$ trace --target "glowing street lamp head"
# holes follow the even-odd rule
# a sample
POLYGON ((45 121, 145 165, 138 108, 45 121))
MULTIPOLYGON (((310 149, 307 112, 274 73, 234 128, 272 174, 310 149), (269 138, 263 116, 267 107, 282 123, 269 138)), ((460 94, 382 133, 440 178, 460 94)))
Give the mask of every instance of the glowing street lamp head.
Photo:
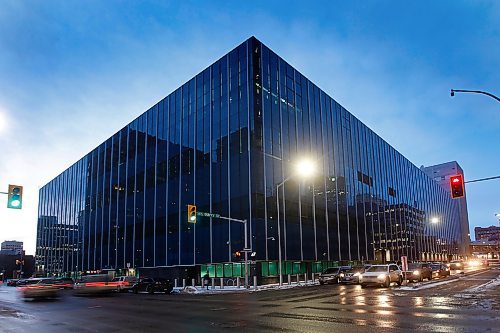
POLYGON ((315 173, 315 165, 311 160, 305 159, 300 161, 299 161, 296 166, 296 171, 298 175, 298 176, 303 177, 305 178, 310 177, 315 173))
POLYGON ((430 219, 431 223, 435 223, 434 224, 439 222, 439 219, 436 217, 434 217, 430 219))

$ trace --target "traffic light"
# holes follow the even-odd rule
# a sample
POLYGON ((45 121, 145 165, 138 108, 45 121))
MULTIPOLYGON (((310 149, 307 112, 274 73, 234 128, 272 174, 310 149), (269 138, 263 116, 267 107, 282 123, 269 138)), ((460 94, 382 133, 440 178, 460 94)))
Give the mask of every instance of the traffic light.
POLYGON ((465 193, 464 188, 464 183, 462 175, 458 174, 460 175, 455 175, 450 177, 450 185, 452 198, 459 198, 464 197, 465 193))
POLYGON ((196 210, 196 206, 194 205, 187 205, 188 211, 188 223, 196 223, 196 214, 197 214, 196 210))
POLYGON ((234 258, 240 258, 241 256, 241 252, 239 251, 235 251, 233 254, 234 258))
POLYGON ((14 185, 9 185, 8 190, 8 195, 7 208, 20 209, 22 208, 22 194, 23 188, 22 186, 14 185))

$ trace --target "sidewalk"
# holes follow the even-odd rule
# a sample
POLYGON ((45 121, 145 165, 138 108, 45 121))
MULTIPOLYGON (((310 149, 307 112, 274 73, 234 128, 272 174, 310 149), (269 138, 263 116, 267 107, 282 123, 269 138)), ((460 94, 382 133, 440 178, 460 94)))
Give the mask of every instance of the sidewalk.
POLYGON ((319 285, 319 282, 310 280, 309 281, 292 282, 291 284, 285 283, 280 287, 278 283, 272 284, 253 286, 253 285, 246 289, 242 284, 239 288, 236 286, 225 286, 222 288, 217 285, 213 287, 211 286, 207 287, 197 286, 186 286, 185 288, 179 287, 174 288, 173 293, 201 294, 209 294, 232 293, 236 293, 255 292, 269 290, 288 289, 292 288, 305 287, 316 285, 319 285))

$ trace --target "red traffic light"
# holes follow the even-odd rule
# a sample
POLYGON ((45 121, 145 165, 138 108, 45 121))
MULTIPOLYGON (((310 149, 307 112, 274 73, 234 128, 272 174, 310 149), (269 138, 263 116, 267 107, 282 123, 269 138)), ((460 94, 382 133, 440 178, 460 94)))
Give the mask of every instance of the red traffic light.
POLYGON ((450 177, 450 186, 452 198, 459 198, 464 197, 465 194, 463 176, 461 175, 455 175, 450 177))

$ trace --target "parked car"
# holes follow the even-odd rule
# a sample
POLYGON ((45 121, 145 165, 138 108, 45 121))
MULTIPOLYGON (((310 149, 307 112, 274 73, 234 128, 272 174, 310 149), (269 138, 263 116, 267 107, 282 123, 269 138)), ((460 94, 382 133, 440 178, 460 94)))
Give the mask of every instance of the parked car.
POLYGON ((404 274, 406 274, 406 279, 410 281, 421 282, 425 279, 429 280, 428 281, 432 280, 432 268, 431 268, 429 263, 409 263, 408 266, 408 271, 404 274))
POLYGON ((389 287, 392 282, 396 282, 398 285, 402 285, 403 279, 402 272, 398 266, 394 264, 387 264, 383 265, 373 265, 367 268, 365 272, 359 275, 359 281, 362 288, 366 287, 368 285, 381 285, 387 287, 389 287))
POLYGON ((337 284, 341 281, 339 280, 344 277, 344 272, 351 268, 349 267, 330 267, 332 268, 328 268, 321 273, 319 277, 319 282, 322 286, 324 284, 333 283, 337 284))
POLYGON ((160 278, 141 278, 132 286, 131 290, 135 293, 142 292, 146 292, 152 294, 156 292, 163 292, 168 294, 172 292, 173 288, 172 284, 169 280, 160 278))
POLYGON ((9 279, 7 282, 7 286, 16 286, 19 279, 9 279))
POLYGON ((28 279, 23 285, 18 287, 18 289, 22 297, 26 299, 55 298, 59 297, 59 287, 54 284, 55 280, 51 278, 35 278, 31 279, 28 279))
POLYGON ((447 265, 440 263, 431 263, 430 266, 432 270, 432 276, 435 277, 439 277, 437 278, 443 277, 450 276, 450 270, 447 265))
POLYGON ((460 260, 455 260, 450 262, 446 265, 451 269, 449 270, 463 270, 465 265, 464 266, 464 262, 460 260))
POLYGON ((71 278, 56 278, 54 281, 54 285, 55 285, 62 289, 73 289, 74 285, 74 280, 71 278))
POLYGON ((89 295, 108 294, 116 291, 118 286, 116 282, 112 282, 111 276, 107 274, 97 274, 95 275, 90 275, 82 276, 79 281, 74 284, 74 291, 75 295, 89 295))
POLYGON ((365 267, 353 267, 353 268, 346 270, 340 280, 341 283, 351 283, 358 284, 359 282, 359 275, 360 275, 365 272, 365 267))
POLYGON ((113 279, 114 280, 112 281, 117 283, 117 291, 120 292, 125 292, 131 289, 136 282, 137 282, 137 278, 134 276, 121 276, 113 279))

